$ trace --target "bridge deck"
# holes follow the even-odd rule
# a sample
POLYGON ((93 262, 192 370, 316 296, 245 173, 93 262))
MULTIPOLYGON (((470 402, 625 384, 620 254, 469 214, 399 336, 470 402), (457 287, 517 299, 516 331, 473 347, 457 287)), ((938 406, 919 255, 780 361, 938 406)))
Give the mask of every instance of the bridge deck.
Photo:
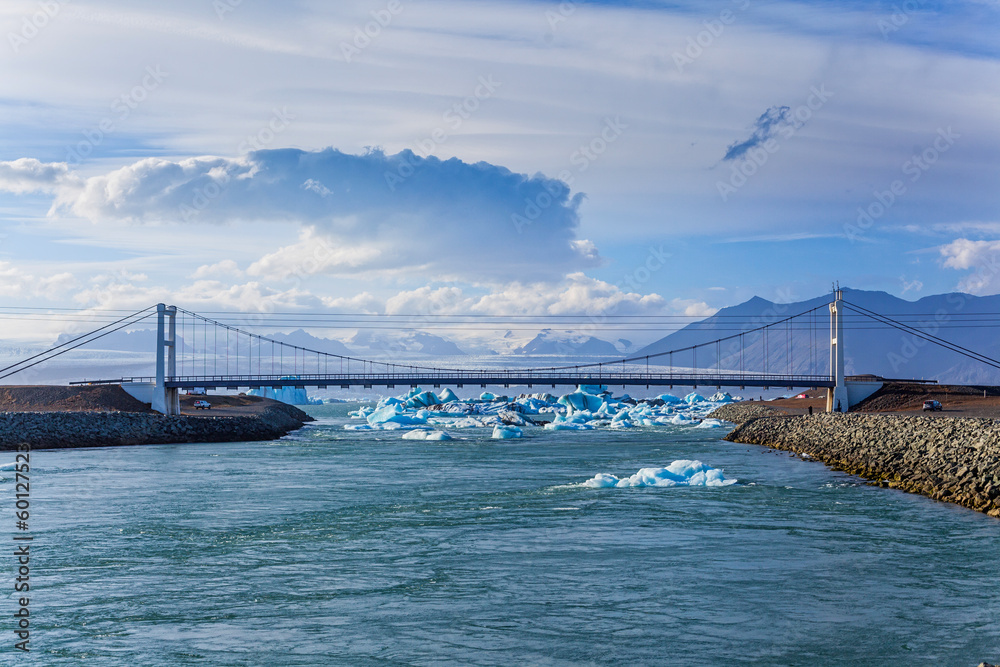
MULTIPOLYGON (((189 389, 197 388, 224 389, 275 387, 364 387, 383 386, 391 389, 397 386, 452 386, 461 387, 465 385, 496 386, 564 386, 591 385, 665 387, 675 386, 706 387, 835 387, 835 382, 828 376, 804 375, 757 375, 733 373, 729 374, 627 373, 596 372, 591 374, 548 372, 534 373, 514 370, 510 371, 340 374, 260 375, 184 376, 167 378, 166 386, 170 388, 189 389)), ((155 377, 128 377, 114 380, 98 380, 71 384, 91 384, 154 383, 155 377)))

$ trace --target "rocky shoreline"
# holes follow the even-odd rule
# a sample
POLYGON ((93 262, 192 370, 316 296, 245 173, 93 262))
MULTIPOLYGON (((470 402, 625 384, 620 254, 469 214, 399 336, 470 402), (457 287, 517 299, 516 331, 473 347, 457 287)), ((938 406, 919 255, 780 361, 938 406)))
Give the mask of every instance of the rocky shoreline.
POLYGON ((872 480, 877 485, 921 494, 937 500, 953 503, 1000 518, 1000 421, 981 418, 939 418, 852 413, 840 414, 821 413, 810 416, 790 416, 767 406, 751 403, 739 403, 722 407, 708 416, 738 424, 726 439, 733 442, 761 445, 807 455, 837 469, 872 480))
POLYGON ((0 450, 15 450, 24 443, 35 449, 76 448, 179 443, 253 441, 277 439, 313 420, 304 412, 292 406, 274 402, 251 414, 235 416, 187 416, 167 417, 153 413, 109 411, 67 412, 0 412, 0 450))

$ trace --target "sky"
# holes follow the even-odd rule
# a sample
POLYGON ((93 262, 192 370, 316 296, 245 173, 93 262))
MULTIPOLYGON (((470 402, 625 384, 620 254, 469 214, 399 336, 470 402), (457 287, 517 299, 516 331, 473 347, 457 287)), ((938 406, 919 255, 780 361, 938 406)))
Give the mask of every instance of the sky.
MULTIPOLYGON (((137 309, 162 301, 202 311, 537 315, 706 315, 756 296, 786 303, 825 294, 833 283, 911 298, 958 290, 982 295, 1000 292, 1000 7, 996 0, 871 2, 834 1, 590 2, 383 0, 356 2, 6 0, 0 7, 0 307, 137 309)), ((0 326, 0 337, 45 339, 67 328, 55 321, 0 326)))

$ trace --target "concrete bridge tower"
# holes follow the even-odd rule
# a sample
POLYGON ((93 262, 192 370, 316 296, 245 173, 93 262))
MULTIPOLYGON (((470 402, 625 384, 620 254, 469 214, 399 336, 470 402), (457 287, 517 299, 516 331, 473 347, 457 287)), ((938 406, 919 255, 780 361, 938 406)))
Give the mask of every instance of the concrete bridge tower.
POLYGON ((165 415, 175 416, 180 414, 179 389, 166 387, 166 378, 176 376, 176 307, 159 303, 157 308, 156 378, 151 405, 152 409, 165 415))
POLYGON ((827 412, 848 412, 850 405, 847 386, 845 381, 844 370, 845 365, 844 356, 844 327, 843 319, 844 311, 842 290, 838 288, 835 293, 835 300, 829 306, 831 317, 831 333, 830 360, 831 378, 836 384, 835 388, 828 389, 827 400, 827 412))

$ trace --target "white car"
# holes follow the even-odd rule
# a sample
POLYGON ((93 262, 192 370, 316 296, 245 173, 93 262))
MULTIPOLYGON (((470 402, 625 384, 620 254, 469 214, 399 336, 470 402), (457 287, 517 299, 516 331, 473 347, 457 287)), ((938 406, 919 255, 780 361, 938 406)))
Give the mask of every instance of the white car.
POLYGON ((208 401, 204 400, 197 400, 193 402, 194 409, 210 409, 211 405, 208 401))

